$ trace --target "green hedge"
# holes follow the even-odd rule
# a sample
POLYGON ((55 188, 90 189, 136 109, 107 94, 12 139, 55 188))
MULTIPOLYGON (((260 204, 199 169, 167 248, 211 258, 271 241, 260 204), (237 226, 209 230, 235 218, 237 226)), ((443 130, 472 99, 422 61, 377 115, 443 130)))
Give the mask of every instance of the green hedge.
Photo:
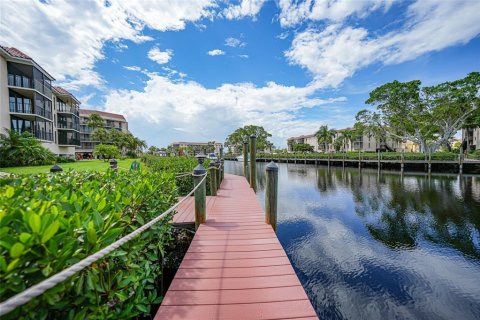
MULTIPOLYGON (((326 158, 335 159, 351 159, 355 160, 359 158, 359 153, 357 152, 348 152, 344 153, 294 153, 272 154, 265 154, 261 153, 257 155, 257 158, 278 159, 278 158, 299 159, 328 159, 326 158)), ((432 154, 432 160, 442 160, 449 161, 458 159, 458 154, 446 152, 436 152, 432 154)), ((402 154, 399 152, 382 152, 381 156, 383 160, 400 160, 402 154)), ((425 160, 425 153, 404 153, 405 160, 425 160)), ((362 152, 360 155, 363 160, 374 160, 378 159, 378 153, 372 152, 362 152)))
MULTIPOLYGON (((194 157, 164 157, 147 155, 142 158, 142 160, 151 172, 168 172, 174 174, 191 173, 198 164, 198 160, 194 157)), ((194 187, 193 178, 190 176, 176 178, 177 184, 180 195, 187 195, 194 187)), ((208 175, 206 181, 207 193, 209 196, 209 186, 210 176, 208 175)), ((205 159, 204 166, 207 170, 210 162, 208 159, 205 159)))
MULTIPOLYGON (((31 175, 0 180, 0 300, 3 301, 105 247, 149 221, 175 203, 177 195, 174 175, 168 173, 88 172, 69 172, 54 174, 31 175)), ((23 306, 6 315, 4 319, 125 319, 148 315, 152 304, 157 304, 162 300, 157 291, 159 277, 161 273, 161 259, 164 246, 172 239, 168 217, 125 245, 23 306)))

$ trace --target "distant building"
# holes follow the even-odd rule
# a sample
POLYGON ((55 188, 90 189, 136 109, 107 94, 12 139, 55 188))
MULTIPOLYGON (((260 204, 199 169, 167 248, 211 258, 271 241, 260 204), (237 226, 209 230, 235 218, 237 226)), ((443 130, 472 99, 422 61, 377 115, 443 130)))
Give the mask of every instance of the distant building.
MULTIPOLYGON (((340 147, 340 151, 351 151, 374 152, 379 150, 400 151, 404 150, 406 152, 419 152, 419 145, 410 141, 404 142, 400 142, 387 138, 386 142, 382 143, 371 134, 362 134, 349 141, 344 142, 340 147)), ((295 137, 291 137, 287 139, 288 152, 293 152, 293 144, 308 144, 312 146, 316 152, 335 152, 336 140, 342 136, 343 132, 351 128, 346 128, 335 130, 335 134, 333 135, 331 143, 321 143, 319 144, 315 134, 305 135, 295 137)))
POLYGON ((79 135, 78 120, 80 103, 71 93, 60 87, 52 86, 53 77, 30 57, 18 49, 11 47, 0 46, 0 131, 7 129, 12 129, 18 132, 29 132, 39 139, 42 145, 57 155, 68 157, 75 157, 75 147, 79 145, 79 135))
POLYGON ((96 145, 100 143, 99 141, 94 141, 92 138, 93 129, 87 126, 89 116, 94 113, 99 115, 105 122, 104 129, 116 129, 126 133, 128 133, 128 123, 124 116, 120 114, 111 113, 97 110, 80 109, 80 146, 76 150, 77 155, 78 155, 85 159, 86 158, 93 157, 93 151, 96 145))
POLYGON ((470 150, 476 150, 480 149, 480 127, 478 127, 474 128, 462 129, 462 143, 466 144, 467 149, 470 150))
MULTIPOLYGON (((170 144, 171 148, 183 150, 187 153, 190 149, 192 151, 194 155, 201 153, 206 153, 208 152, 209 142, 174 142, 170 144)), ((213 141, 213 145, 214 153, 219 156, 223 147, 223 145, 224 144, 213 141)))

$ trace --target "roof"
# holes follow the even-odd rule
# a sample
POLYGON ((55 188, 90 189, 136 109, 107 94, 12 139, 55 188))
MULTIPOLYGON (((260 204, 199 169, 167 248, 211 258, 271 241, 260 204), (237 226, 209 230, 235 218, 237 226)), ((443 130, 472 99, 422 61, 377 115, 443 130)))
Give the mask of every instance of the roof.
POLYGON ((59 95, 68 96, 72 98, 79 103, 81 102, 75 97, 75 96, 65 89, 59 86, 52 86, 53 91, 59 95))
POLYGON ((38 68, 50 78, 50 80, 55 80, 53 76, 51 75, 44 69, 32 58, 20 50, 14 47, 8 47, 0 45, 0 49, 6 53, 6 54, 12 58, 15 58, 25 60, 29 60, 34 66, 38 68))
POLYGON ((91 114, 95 113, 101 116, 102 117, 113 118, 127 122, 124 116, 120 114, 118 114, 107 112, 96 110, 84 109, 80 109, 79 112, 80 116, 88 116, 91 114))
POLYGON ((10 55, 13 57, 25 59, 33 60, 32 58, 16 48, 12 47, 10 47, 0 46, 3 49, 10 55))
POLYGON ((307 135, 303 135, 295 137, 290 137, 286 140, 294 140, 298 139, 311 138, 315 137, 315 134, 311 134, 307 135))

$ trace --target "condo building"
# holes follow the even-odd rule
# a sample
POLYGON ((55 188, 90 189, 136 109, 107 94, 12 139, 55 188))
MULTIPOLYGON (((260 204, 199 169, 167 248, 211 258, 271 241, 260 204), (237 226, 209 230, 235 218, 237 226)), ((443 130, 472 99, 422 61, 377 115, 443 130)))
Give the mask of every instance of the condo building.
POLYGON ((470 128, 462 129, 462 142, 465 146, 467 150, 476 150, 480 149, 480 127, 476 127, 474 128, 470 128))
MULTIPOLYGON (((192 150, 194 154, 202 153, 206 153, 208 146, 212 143, 206 142, 174 142, 170 144, 170 147, 174 148, 183 149, 187 150, 190 149, 192 150)), ((220 155, 223 147, 223 144, 218 142, 213 141, 213 146, 215 155, 220 155)))
POLYGON ((94 149, 96 145, 100 143, 99 141, 96 141, 92 138, 93 128, 88 126, 88 119, 91 114, 96 114, 100 116, 104 121, 104 129, 115 129, 123 132, 128 133, 128 123, 123 115, 95 110, 84 109, 80 109, 79 118, 80 116, 80 144, 76 151, 77 157, 83 159, 92 158, 94 149))
POLYGON ((41 141, 42 145, 57 155, 72 158, 79 155, 91 157, 95 146, 98 142, 91 140, 92 129, 86 125, 89 114, 96 113, 104 119, 105 128, 110 129, 114 128, 128 133, 128 124, 123 115, 93 110, 80 109, 80 101, 72 94, 63 88, 51 84, 55 79, 33 59, 21 51, 12 47, 0 46, 0 132, 12 129, 18 132, 29 132, 41 141))
MULTIPOLYGON (((375 152, 379 150, 386 151, 396 151, 415 152, 419 152, 419 146, 411 141, 401 142, 393 140, 389 138, 384 142, 379 141, 376 137, 370 134, 363 134, 355 137, 351 140, 345 141, 340 145, 339 150, 343 152, 350 151, 375 152)), ((344 132, 352 128, 346 128, 344 129, 335 130, 335 132, 330 143, 318 143, 318 140, 315 134, 305 135, 287 138, 288 151, 293 153, 293 146, 296 144, 310 144, 316 152, 335 152, 336 140, 340 138, 344 132)))

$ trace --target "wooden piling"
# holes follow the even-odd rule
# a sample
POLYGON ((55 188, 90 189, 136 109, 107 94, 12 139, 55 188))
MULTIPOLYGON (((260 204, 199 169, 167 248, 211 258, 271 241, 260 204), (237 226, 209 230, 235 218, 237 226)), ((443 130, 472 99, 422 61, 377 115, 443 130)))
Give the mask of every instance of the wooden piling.
POLYGON ((272 160, 266 167, 266 178, 265 201, 265 222, 271 225, 275 233, 277 229, 277 209, 278 187, 278 167, 272 160))
POLYGON ((206 175, 206 170, 203 166, 203 163, 205 156, 201 155, 197 157, 199 163, 193 172, 194 185, 196 186, 199 184, 201 185, 196 189, 194 193, 195 201, 195 228, 198 229, 198 227, 206 221, 206 180, 207 179, 203 180, 205 173, 206 175))
POLYGON ((247 180, 249 180, 248 169, 248 141, 244 141, 243 145, 243 149, 244 169, 244 175, 247 180))
POLYGON ((251 135, 250 138, 250 187, 256 190, 256 135, 251 135))
POLYGON ((217 182, 216 167, 214 161, 210 162, 209 169, 208 167, 210 178, 210 192, 211 196, 216 196, 217 192, 217 182))

